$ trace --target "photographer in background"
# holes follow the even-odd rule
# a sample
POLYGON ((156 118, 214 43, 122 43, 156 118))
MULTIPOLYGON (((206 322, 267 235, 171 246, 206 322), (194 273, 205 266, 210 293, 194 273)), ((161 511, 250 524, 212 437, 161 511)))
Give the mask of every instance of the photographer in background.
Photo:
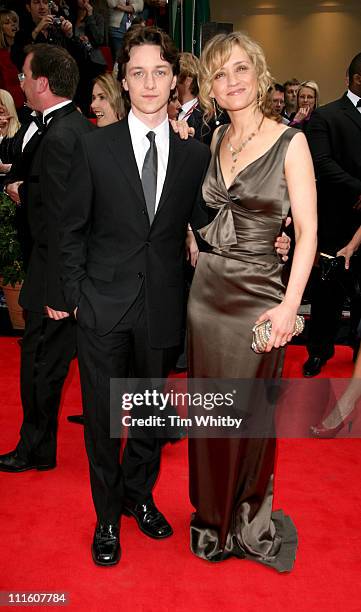
POLYGON ((20 25, 20 29, 16 34, 13 45, 11 49, 11 59, 21 72, 25 57, 24 49, 28 44, 45 43, 67 48, 68 51, 73 54, 72 49, 73 27, 70 21, 61 16, 56 16, 51 13, 51 4, 46 0, 25 0, 25 4, 27 12, 27 18, 22 21, 20 25))

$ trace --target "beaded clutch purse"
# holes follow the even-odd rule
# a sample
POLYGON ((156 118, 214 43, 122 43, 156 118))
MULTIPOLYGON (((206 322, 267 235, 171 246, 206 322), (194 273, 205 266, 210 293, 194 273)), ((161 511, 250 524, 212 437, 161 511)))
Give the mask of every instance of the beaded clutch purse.
MULTIPOLYGON (((272 329, 272 325, 270 320, 267 320, 255 325, 252 330, 253 334, 252 343, 251 347, 255 353, 261 353, 265 352, 266 347, 270 338, 272 329)), ((304 329, 305 325, 305 321, 303 316, 297 315, 296 317, 294 330, 293 331, 293 336, 301 334, 304 329)))

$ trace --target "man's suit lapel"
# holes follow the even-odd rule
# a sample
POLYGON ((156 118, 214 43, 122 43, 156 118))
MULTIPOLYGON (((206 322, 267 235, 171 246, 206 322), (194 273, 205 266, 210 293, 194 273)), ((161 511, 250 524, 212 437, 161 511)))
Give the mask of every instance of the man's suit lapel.
POLYGON ((116 125, 116 132, 113 137, 109 140, 108 145, 116 161, 120 173, 124 176, 143 207, 145 206, 145 202, 143 190, 134 153, 127 119, 124 119, 117 124, 116 125))
POLYGON ((361 129, 361 114, 353 104, 349 98, 348 97, 346 93, 345 93, 343 97, 341 99, 341 107, 344 113, 361 129))
POLYGON ((187 148, 181 140, 179 136, 175 134, 172 128, 170 126, 169 141, 169 153, 168 162, 165 180, 162 192, 155 216, 155 219, 171 193, 174 186, 175 175, 182 173, 182 167, 186 159, 186 150, 187 148))

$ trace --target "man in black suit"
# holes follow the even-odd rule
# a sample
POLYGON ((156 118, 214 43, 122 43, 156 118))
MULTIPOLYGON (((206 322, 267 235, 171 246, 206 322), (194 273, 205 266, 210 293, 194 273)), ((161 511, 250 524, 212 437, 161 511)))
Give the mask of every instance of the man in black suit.
MULTIPOLYGON (((21 355, 21 393, 24 415, 19 442, 15 450, 0 457, 0 471, 19 472, 31 469, 48 470, 56 466, 57 419, 62 388, 70 362, 75 353, 75 322, 67 311, 61 285, 59 265, 59 224, 75 141, 83 134, 94 128, 77 110, 71 101, 78 82, 78 70, 75 62, 65 49, 49 45, 34 45, 27 49, 22 78, 22 86, 30 107, 42 114, 42 125, 38 128, 43 134, 41 138, 34 139, 31 132, 24 135, 35 142, 24 178, 22 198, 26 209, 33 243, 27 272, 20 298, 20 303, 26 311, 26 323, 21 355)), ((36 130, 36 124, 30 128, 36 130)))
POLYGON ((169 36, 155 27, 131 29, 126 36, 120 60, 124 88, 129 94, 131 110, 127 119, 81 138, 73 159, 64 215, 63 259, 64 265, 63 279, 69 310, 75 310, 78 323, 78 349, 85 419, 85 438, 90 467, 91 488, 98 521, 93 539, 92 552, 95 563, 106 566, 117 563, 120 557, 119 522, 122 512, 134 515, 142 532, 157 540, 172 535, 172 528, 154 504, 152 490, 159 472, 161 441, 153 437, 130 437, 119 465, 120 439, 110 439, 109 414, 109 387, 111 378, 126 378, 131 370, 133 376, 142 379, 165 378, 175 362, 184 327, 184 248, 188 224, 199 228, 207 219, 201 208, 201 185, 209 162, 209 149, 193 139, 183 141, 168 127, 167 108, 170 91, 176 84, 177 52, 169 36))
MULTIPOLYGON (((334 259, 338 253, 351 239, 360 224, 360 215, 357 208, 361 201, 361 52, 352 61, 349 68, 349 89, 341 98, 314 111, 307 127, 306 134, 314 162, 318 195, 318 243, 319 259, 318 266, 314 268, 312 295, 311 318, 308 346, 309 357, 304 366, 303 371, 306 378, 317 375, 326 361, 334 355, 334 343, 345 297, 350 290, 350 272, 345 270, 344 263, 334 259)), ((352 319, 354 312, 352 307, 351 312, 352 319)))

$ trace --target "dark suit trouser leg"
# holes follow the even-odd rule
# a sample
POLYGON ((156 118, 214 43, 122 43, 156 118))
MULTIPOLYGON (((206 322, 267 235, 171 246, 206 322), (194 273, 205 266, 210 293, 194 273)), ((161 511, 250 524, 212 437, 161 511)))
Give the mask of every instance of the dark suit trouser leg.
POLYGON ((121 514, 123 500, 125 496, 135 501, 141 501, 149 498, 158 475, 160 462, 160 444, 158 440, 150 438, 128 440, 121 465, 119 457, 120 451, 120 439, 110 439, 110 402, 109 385, 110 378, 124 378, 128 376, 131 365, 133 377, 160 377, 167 374, 172 364, 168 356, 175 353, 171 350, 153 349, 148 344, 142 293, 125 317, 108 335, 100 336, 90 329, 78 327, 78 351, 83 397, 83 406, 85 417, 85 441, 89 462, 92 495, 98 519, 102 521, 117 522, 121 514))
POLYGON ((334 344, 342 314, 342 309, 347 292, 344 286, 336 279, 321 280, 318 267, 313 269, 311 308, 311 318, 307 348, 310 355, 320 357, 326 359, 333 355, 334 348, 334 344))
POLYGON ((121 513, 124 494, 124 487, 122 470, 120 464, 120 438, 110 438, 110 378, 125 378, 128 373, 128 366, 131 347, 131 333, 126 329, 111 332, 105 336, 98 336, 92 329, 82 328, 79 323, 77 331, 78 345, 78 354, 82 391, 83 410, 85 418, 84 429, 85 444, 89 462, 90 480, 93 500, 97 516, 100 521, 106 522, 117 523, 121 513))
POLYGON ((25 459, 32 457, 36 460, 42 460, 47 463, 55 462, 56 458, 57 436, 57 422, 63 384, 67 375, 70 363, 75 354, 75 323, 73 319, 68 318, 57 321, 48 318, 39 313, 30 312, 26 313, 26 323, 21 352, 21 367, 20 371, 21 395, 24 416, 20 434, 20 441, 17 448, 20 455, 25 459))
MULTIPOLYGON (((135 435, 135 437, 128 437, 127 443, 124 450, 122 463, 125 481, 125 496, 130 500, 137 503, 146 502, 152 495, 152 491, 159 473, 161 450, 161 442, 159 435, 154 437, 140 436, 135 435)), ((145 378, 145 386, 152 388, 151 380, 147 385, 147 380, 153 378, 167 378, 171 369, 174 368, 179 352, 179 346, 162 349, 152 348, 148 339, 148 332, 144 314, 138 320, 134 332, 134 356, 132 364, 132 370, 135 378, 145 378)), ((163 413, 163 418, 168 414, 176 414, 170 405, 163 413)), ((152 412, 159 416, 159 411, 152 412)))

